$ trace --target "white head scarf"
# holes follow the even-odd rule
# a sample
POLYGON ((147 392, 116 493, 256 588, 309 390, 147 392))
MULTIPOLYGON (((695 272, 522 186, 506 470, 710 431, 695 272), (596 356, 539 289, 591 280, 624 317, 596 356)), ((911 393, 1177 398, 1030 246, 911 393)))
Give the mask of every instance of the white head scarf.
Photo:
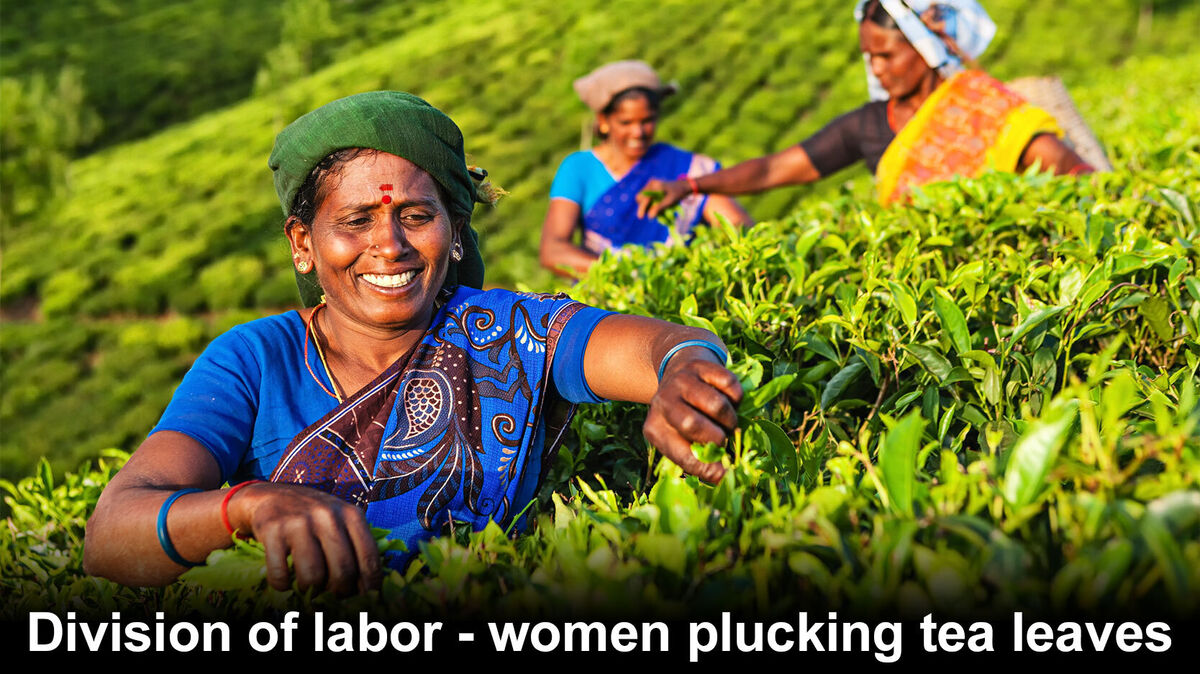
MULTIPOLYGON (((951 37, 962 51, 972 59, 978 58, 986 49, 996 33, 996 25, 976 0, 879 0, 882 6, 895 21, 907 39, 930 67, 939 70, 946 78, 963 68, 959 58, 949 50, 941 38, 926 27, 919 15, 934 6, 938 7, 945 22, 947 35, 951 37)), ((886 100, 889 96, 872 72, 868 55, 863 54, 871 100, 886 100)), ((856 25, 862 23, 864 7, 870 0, 858 0, 855 10, 856 25)))

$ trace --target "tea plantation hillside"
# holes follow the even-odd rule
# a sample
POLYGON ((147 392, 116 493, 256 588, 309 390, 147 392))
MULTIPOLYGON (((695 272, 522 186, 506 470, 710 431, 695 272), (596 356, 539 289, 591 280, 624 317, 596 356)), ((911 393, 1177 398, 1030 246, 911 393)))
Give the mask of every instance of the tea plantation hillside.
POLYGON ((37 76, 55 78, 64 67, 77 70, 87 83, 87 103, 98 111, 104 128, 90 146, 107 146, 158 133, 162 128, 241 101, 254 93, 260 74, 302 76, 361 50, 368 44, 397 37, 433 19, 443 11, 446 2, 431 1, 413 2, 298 0, 278 3, 201 0, 90 2, 45 0, 35 3, 7 3, 0 27, 0 76, 21 79, 37 76), (298 59, 284 66, 272 53, 288 47, 298 59))
MULTIPOLYGON (((280 10, 263 3, 185 3, 40 3, 4 9, 4 76, 15 83, 69 64, 87 75, 78 80, 102 126, 84 146, 102 148, 69 162, 66 182, 49 194, 15 191, 14 216, 4 223, 4 274, 0 281, 2 381, 0 471, 7 476, 27 474, 38 456, 49 456, 60 470, 108 446, 133 447, 157 417, 183 371, 207 341, 232 324, 295 304, 295 293, 265 159, 275 132, 296 115, 340 95, 380 87, 410 89, 448 111, 463 127, 472 158, 513 194, 494 212, 478 214, 491 284, 545 288, 551 279, 536 263, 536 243, 549 183, 558 161, 577 146, 584 109, 570 90, 571 79, 609 59, 643 57, 682 85, 660 129, 660 137, 733 162, 798 140, 865 96, 854 30, 844 6, 826 2, 701 3, 681 2, 571 2, 390 3, 297 1, 280 10), (330 16, 336 31, 284 20, 295 6, 330 16), (289 67, 285 46, 303 53, 309 47, 305 67, 289 67), (260 72, 270 80, 253 91, 260 72)), ((1164 124, 1195 96, 1195 84, 1178 75, 1194 65, 1187 27, 1200 18, 1196 4, 1174 2, 999 0, 988 4, 1001 32, 985 63, 1001 76, 1054 73, 1067 79, 1090 121, 1121 158, 1137 151, 1122 146, 1131 124, 1164 124), (1156 66, 1161 82, 1147 83, 1121 65, 1137 54, 1175 54, 1180 66, 1156 66), (1147 107, 1146 115, 1133 115, 1132 101, 1147 107)), ((847 188, 865 198, 871 186, 860 170, 809 189, 781 190, 745 201, 759 220, 785 216, 808 199, 830 197, 847 188)), ((22 118, 6 107, 6 134, 22 118)))
MULTIPOLYGON (((397 617, 645 613, 666 619, 727 610, 765 615, 796 610, 971 615, 1013 611, 1196 617, 1200 608, 1200 155, 1200 50, 1184 46, 1200 8, 1188 2, 988 2, 1002 30, 989 59, 1000 76, 1059 73, 1111 154, 1117 171, 1078 179, 996 174, 928 187, 896 209, 874 205, 868 176, 849 172, 811 190, 784 190, 746 201, 763 223, 745 231, 722 227, 702 231, 693 246, 606 257, 571 293, 599 306, 707 327, 731 346, 731 365, 750 390, 729 450, 698 448, 730 468, 715 488, 683 476, 641 441, 642 408, 611 403, 582 409, 533 509, 530 532, 455 530, 423 547, 410 569, 389 575, 378 593, 339 602, 328 595, 265 590, 262 548, 243 542, 166 589, 134 590, 81 574, 82 530, 99 492, 155 420, 197 351, 228 326, 296 303, 265 160, 274 132, 295 115, 337 96, 379 86, 412 89, 445 109, 463 125, 471 152, 513 196, 478 220, 493 283, 545 287, 533 255, 549 182, 558 160, 575 146, 583 108, 570 93, 570 79, 608 59, 644 57, 682 85, 660 135, 732 161, 795 141, 866 95, 846 7, 824 2, 705 3, 525 2, 428 4, 437 9, 346 52, 322 42, 326 64, 282 87, 260 82, 259 94, 197 93, 198 108, 165 112, 177 124, 128 142, 100 133, 52 200, 18 195, 4 230, 0 469, 9 517, 0 535, 0 620, 23 620, 32 609, 108 617, 112 611, 232 616, 299 607, 397 617)), ((5 59, 73 51, 64 34, 23 43, 5 32, 5 59)), ((275 32, 281 19, 250 11, 245 20, 275 32)), ((96 113, 137 124, 136 105, 96 113)), ((367 4, 331 2, 338 16, 367 4)))
MULTIPOLYGON (((700 485, 640 442, 643 408, 619 403, 584 407, 532 510, 536 525, 529 531, 449 529, 422 549, 408 570, 388 574, 379 591, 352 598, 266 588, 263 549, 251 541, 218 552, 167 589, 130 589, 80 573, 82 524, 125 453, 112 449, 100 463, 56 479, 47 463, 17 484, 3 483, 13 515, 0 533, 0 620, 22 621, 33 610, 71 611, 95 621, 119 610, 138 617, 263 616, 294 608, 387 620, 610 616, 697 620, 725 611, 760 620, 829 609, 848 616, 961 616, 998 620, 1017 610, 1028 614, 1164 620, 1174 627, 1175 653, 1194 650, 1187 627, 1200 613, 1200 251, 1200 112, 1173 104, 1190 89, 1196 58, 1130 61, 1108 87, 1140 102, 1116 148, 1120 171, 1083 178, 1001 174, 925 187, 907 204, 888 209, 851 197, 810 200, 785 218, 746 230, 725 226, 701 231, 693 245, 604 258, 572 292, 586 302, 713 329, 731 348, 731 365, 748 390, 730 448, 698 447, 706 460, 724 460, 729 470, 717 486, 700 485)), ((148 325, 139 339, 152 344, 158 334, 148 325)))

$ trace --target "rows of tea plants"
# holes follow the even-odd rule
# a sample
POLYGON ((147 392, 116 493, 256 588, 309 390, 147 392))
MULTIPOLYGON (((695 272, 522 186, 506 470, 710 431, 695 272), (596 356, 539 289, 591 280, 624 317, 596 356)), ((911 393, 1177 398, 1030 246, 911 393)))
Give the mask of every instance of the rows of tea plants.
POLYGON ((293 0, 281 3, 248 3, 231 0, 124 0, 120 3, 47 0, 35 3, 11 3, 4 8, 4 21, 0 23, 0 46, 5 56, 0 62, 0 77, 20 80, 54 75, 65 66, 81 70, 88 82, 88 102, 101 115, 105 132, 91 146, 108 146, 159 133, 165 127, 241 101, 253 93, 256 77, 270 53, 282 41, 303 41, 310 52, 305 74, 363 49, 365 45, 392 38, 438 17, 446 2, 389 3, 378 0, 293 0), (308 30, 288 30, 288 20, 303 12, 311 15, 323 24, 308 30))
MULTIPOLYGON (((221 230, 219 217, 182 237, 178 229, 162 226, 148 229, 132 220, 125 229, 125 201, 79 201, 80 216, 86 210, 106 227, 86 237, 61 237, 49 245, 42 234, 6 233, 5 273, 0 281, 6 289, 36 264, 53 265, 57 272, 34 295, 41 319, 13 319, 30 300, 6 297, 0 333, 0 427, 0 474, 10 479, 30 472, 40 456, 48 456, 60 474, 107 446, 134 448, 155 423, 178 380, 205 343, 230 326, 271 310, 236 308, 245 305, 291 304, 295 293, 286 260, 267 262, 253 252, 256 247, 282 259, 287 253, 275 230, 233 219, 221 230), (176 297, 192 297, 178 313, 140 317, 121 314, 89 319, 73 307, 83 298, 94 299, 115 312, 123 305, 102 298, 139 297, 144 284, 168 285, 176 297), (181 280, 173 269, 198 263, 175 256, 182 246, 197 254, 212 249, 227 251, 216 263, 181 280), (88 259, 79 263, 75 248, 88 249, 88 259)), ((1096 126, 1121 170, 1136 174, 1158 172, 1182 164, 1200 132, 1195 110, 1176 102, 1200 97, 1195 80, 1188 75, 1200 66, 1195 57, 1134 59, 1110 77, 1074 91, 1080 106, 1097 120, 1096 126)), ((201 175, 186 187, 162 185, 164 197, 170 200, 173 190, 206 190, 209 200, 188 209, 199 214, 232 195, 224 186, 237 183, 241 174, 218 175, 222 162, 213 155, 188 173, 201 175)), ((152 152, 148 141, 121 165, 148 181, 156 179, 150 164, 139 165, 136 154, 152 152)), ((277 218, 268 182, 260 186, 264 220, 277 218)), ((859 85, 857 66, 833 87, 850 90, 859 85)), ((869 200, 870 183, 860 178, 850 194, 869 200)), ((506 200, 491 217, 507 219, 512 206, 506 200)), ((200 152, 182 139, 172 153, 200 152)), ((1168 184, 1175 179, 1168 171, 1156 179, 1168 184)), ((778 190, 781 199, 791 199, 793 190, 778 190)), ((173 216, 164 210, 157 216, 167 223, 173 216)), ((227 124, 226 118, 214 118, 214 128, 227 124)), ((143 310, 153 313, 161 307, 153 302, 143 310)), ((95 172, 93 179, 116 180, 95 172)), ((818 195, 803 203, 818 203, 818 195)), ((84 220, 71 221, 86 229, 84 220)), ((494 261, 488 275, 499 269, 494 261)), ((531 281, 526 286, 545 290, 531 281)))
POLYGON ((574 436, 549 475, 530 532, 458 531, 424 546, 407 572, 388 576, 380 593, 340 602, 328 597, 264 591, 262 550, 250 543, 214 554, 209 563, 165 590, 134 590, 80 575, 81 525, 121 455, 56 482, 47 465, 18 484, 4 483, 13 514, 0 536, 0 572, 10 618, 40 607, 102 614, 117 609, 254 613, 284 606, 459 616, 647 611, 665 617, 732 609, 766 614, 804 606, 870 612, 1108 611, 1190 615, 1200 606, 1200 340, 1200 223, 1200 135, 1195 135, 1168 169, 1076 179, 1003 175, 928 187, 904 207, 886 210, 849 199, 812 203, 788 218, 745 230, 725 226, 702 232, 693 246, 606 258, 575 290, 581 300, 624 311, 665 317, 711 329, 731 346, 731 364, 750 391, 740 411, 740 426, 729 448, 697 448, 730 468, 717 486, 702 485, 636 442, 643 412, 634 405, 589 406, 575 418, 574 436))
MULTIPOLYGON (((550 277, 537 266, 533 241, 545 209, 545 195, 558 160, 577 144, 584 109, 570 90, 571 80, 607 59, 644 57, 680 83, 682 92, 668 107, 660 136, 730 162, 790 144, 863 99, 864 87, 854 28, 844 7, 822 2, 736 4, 669 2, 496 2, 440 5, 412 20, 400 20, 408 5, 337 6, 330 14, 346 33, 373 37, 295 84, 229 105, 152 135, 87 156, 74 163, 62 210, 47 206, 15 225, 0 299, 9 302, 35 297, 44 315, 92 316, 123 312, 155 315, 166 309, 187 313, 203 309, 282 306, 294 300, 287 287, 286 255, 277 235, 279 218, 263 163, 275 131, 295 116, 333 98, 373 87, 410 89, 449 111, 464 129, 473 159, 488 168, 513 195, 505 212, 479 217, 493 283, 543 285, 550 277), (236 288, 225 295, 205 294, 189 281, 206 271, 236 288), (59 246, 53 259, 35 254, 53 241, 59 246), (245 256, 236 269, 227 259, 245 256)), ((1056 72, 1075 85, 1132 53, 1165 50, 1176 44, 1195 7, 1173 7, 1143 35, 1136 34, 1136 2, 1112 0, 1093 10, 1094 3, 1042 3, 1025 0, 989 2, 1002 30, 993 65, 1000 76, 1056 72), (1047 44, 1025 35, 1060 25, 1060 13, 1086 10, 1110 16, 1087 31, 1063 33, 1055 44, 1076 55, 1072 61, 1038 60, 1047 44)), ((785 215, 806 192, 791 189, 748 201, 760 220, 785 215)), ((152 32, 169 8, 161 8, 121 24, 152 32)), ((127 61, 146 68, 182 69, 150 53, 127 61)), ((154 79, 123 74, 113 87, 127 90, 154 79)), ((279 18, 245 22, 272 36, 279 18)), ((211 15, 184 3, 179 11, 211 15)), ((179 39, 170 42, 210 45, 203 40, 179 39)), ((270 46, 272 39, 234 42, 270 46)), ((210 86, 227 90, 223 74, 210 86)), ((154 107, 144 103, 129 108, 146 112, 154 107)), ((36 43, 17 51, 36 53, 36 43)), ((125 43, 146 43, 133 34, 125 43)))
MULTIPOLYGON (((732 161, 795 141, 862 100, 864 88, 852 27, 838 7, 818 2, 750 4, 504 2, 424 3, 335 3, 331 12, 337 30, 324 37, 314 75, 221 109, 231 99, 163 86, 200 108, 166 113, 162 121, 192 119, 138 140, 117 144, 111 128, 97 142, 107 148, 72 162, 65 189, 4 226, 5 272, 0 278, 1 425, 0 472, 9 477, 29 473, 38 456, 49 456, 60 472, 109 445, 133 447, 153 424, 179 375, 208 339, 236 321, 295 304, 295 293, 264 158, 274 133, 293 116, 337 96, 377 86, 412 89, 447 109, 464 128, 474 160, 486 166, 512 194, 499 210, 478 213, 491 283, 545 289, 550 277, 535 263, 536 237, 556 162, 576 145, 584 110, 569 89, 571 79, 610 58, 645 57, 682 86, 680 95, 669 101, 660 137, 732 161), (147 326, 167 324, 160 344, 138 345, 147 326), (192 338, 172 336, 184 324, 192 338)), ((989 64, 1002 77, 1055 71, 1067 79, 1099 133, 1121 159, 1149 144, 1178 147, 1161 140, 1189 127, 1186 107, 1171 103, 1196 97, 1191 52, 1170 63, 1119 69, 1102 80, 1087 75, 1133 54, 1173 49, 1195 5, 1163 5, 1147 29, 1137 27, 1135 3, 1110 1, 1101 8, 1118 19, 1100 23, 1107 38, 1076 44, 1074 34, 1060 36, 1079 56, 1069 63, 1039 61, 1038 34, 1076 4, 1007 0, 988 3, 1002 30, 989 64), (1145 108, 1141 115, 1128 108, 1133 99, 1145 108)), ((68 12, 49 2, 6 11, 4 76, 21 76, 23 63, 44 63, 51 75, 60 60, 83 69, 86 84, 134 93, 160 76, 224 87, 234 72, 249 72, 249 55, 233 50, 219 59, 174 60, 156 53, 158 42, 138 38, 147 31, 167 38, 217 20, 211 7, 180 2, 160 6, 73 4, 68 12), (111 52, 147 71, 134 75, 96 58, 111 52), (77 21, 86 31, 61 31, 61 21, 77 21), (175 21, 180 11, 197 13, 191 23, 175 21)), ((746 201, 759 219, 784 216, 806 200, 850 193, 869 199, 870 182, 860 169, 810 189, 778 190, 746 201)), ((253 26, 268 44, 281 32, 279 10, 247 7, 224 18, 253 26)), ((129 130, 155 105, 136 96, 104 116, 129 130)), ((1138 158, 1137 167, 1169 166, 1169 155, 1138 158)), ((168 40, 210 50, 207 40, 191 34, 168 40)))

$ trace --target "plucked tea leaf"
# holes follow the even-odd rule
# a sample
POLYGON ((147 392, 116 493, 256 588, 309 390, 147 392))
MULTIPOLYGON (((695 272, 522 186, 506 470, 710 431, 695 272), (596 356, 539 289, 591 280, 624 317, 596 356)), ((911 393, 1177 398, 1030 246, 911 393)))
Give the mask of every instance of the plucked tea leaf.
POLYGON ((191 568, 182 574, 181 578, 214 590, 235 590, 257 588, 265 581, 266 575, 265 551, 258 542, 248 542, 237 540, 233 548, 214 550, 208 557, 204 565, 191 568))

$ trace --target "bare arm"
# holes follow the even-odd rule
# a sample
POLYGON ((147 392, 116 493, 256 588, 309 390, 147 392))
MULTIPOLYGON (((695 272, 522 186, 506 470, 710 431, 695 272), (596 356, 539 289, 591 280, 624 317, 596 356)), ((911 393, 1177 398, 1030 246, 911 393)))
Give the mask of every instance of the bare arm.
POLYGON ((584 355, 584 374, 590 388, 600 397, 651 404, 642 432, 648 441, 686 471, 710 482, 719 480, 725 469, 718 463, 701 463, 690 449, 693 442, 724 444, 737 425, 737 407, 743 394, 739 381, 709 349, 695 346, 684 348, 671 357, 661 382, 656 379, 663 357, 676 345, 689 339, 703 339, 727 351, 721 340, 708 331, 638 316, 614 315, 605 318, 595 328, 584 355))
POLYGON ((709 196, 704 209, 703 220, 710 224, 718 223, 718 216, 723 218, 731 224, 739 226, 748 226, 754 224, 754 220, 738 201, 728 196, 716 194, 709 196))
POLYGON ((576 278, 585 274, 599 256, 574 244, 572 238, 581 216, 581 207, 570 199, 552 198, 544 221, 539 252, 539 258, 542 266, 563 277, 576 278))
MULTIPOLYGON (((697 191, 707 194, 735 195, 758 192, 780 186, 808 183, 817 180, 820 176, 807 153, 800 145, 795 145, 780 152, 742 162, 731 167, 694 179, 697 191)), ((662 211, 674 205, 691 192, 692 188, 688 181, 672 181, 650 180, 638 196, 639 216, 657 217, 662 211), (655 203, 646 192, 663 192, 663 198, 655 203)))
MULTIPOLYGON (((220 504, 228 489, 216 489, 220 481, 219 468, 209 452, 192 437, 166 430, 149 436, 104 490, 85 530, 84 571, 128 585, 162 585, 172 582, 186 569, 170 560, 158 543, 156 523, 160 508, 171 493, 189 487, 205 490, 180 497, 170 508, 167 525, 172 543, 183 559, 201 563, 211 551, 231 546, 230 536, 220 519, 220 504)), ((316 489, 294 485, 255 484, 240 490, 227 505, 232 526, 257 538, 266 547, 268 580, 276 589, 287 589, 292 584, 286 558, 291 554, 299 587, 327 588, 340 593, 377 586, 381 580, 380 555, 360 510, 316 489)))
POLYGON ((1095 170, 1089 165, 1073 150, 1065 145, 1056 135, 1045 133, 1037 136, 1031 141, 1024 151, 1018 165, 1018 171, 1025 171, 1039 161, 1044 170, 1051 170, 1056 174, 1060 175, 1068 173, 1091 173, 1095 170))

